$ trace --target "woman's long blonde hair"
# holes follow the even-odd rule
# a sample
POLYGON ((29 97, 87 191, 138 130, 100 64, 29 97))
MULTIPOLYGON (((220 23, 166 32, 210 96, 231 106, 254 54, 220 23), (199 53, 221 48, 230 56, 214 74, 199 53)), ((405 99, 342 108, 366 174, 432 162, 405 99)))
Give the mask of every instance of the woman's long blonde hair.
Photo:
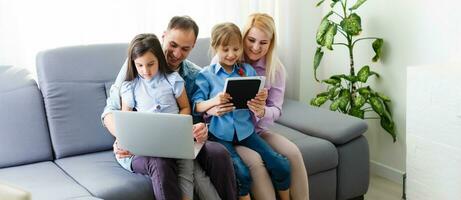
POLYGON ((276 53, 276 36, 277 38, 275 24, 273 18, 267 14, 263 13, 254 13, 248 16, 247 21, 243 29, 243 39, 245 42, 245 37, 247 37, 249 30, 254 27, 262 31, 271 38, 269 48, 267 54, 265 55, 266 61, 266 66, 265 74, 268 81, 272 84, 276 78, 276 75, 279 70, 282 70, 283 75, 285 70, 276 53))

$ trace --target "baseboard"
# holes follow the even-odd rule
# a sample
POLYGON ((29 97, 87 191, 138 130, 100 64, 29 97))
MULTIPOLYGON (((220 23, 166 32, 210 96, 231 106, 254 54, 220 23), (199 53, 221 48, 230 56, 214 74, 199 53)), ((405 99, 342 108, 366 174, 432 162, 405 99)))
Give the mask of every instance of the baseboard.
POLYGON ((401 185, 403 184, 403 176, 404 172, 378 162, 371 160, 370 161, 370 169, 371 173, 382 177, 401 185))

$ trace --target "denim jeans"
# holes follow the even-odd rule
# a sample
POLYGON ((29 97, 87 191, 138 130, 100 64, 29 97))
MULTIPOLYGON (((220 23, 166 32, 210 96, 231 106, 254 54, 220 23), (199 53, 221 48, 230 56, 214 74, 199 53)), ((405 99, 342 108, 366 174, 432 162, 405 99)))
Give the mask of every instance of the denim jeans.
POLYGON ((249 148, 259 153, 261 157, 265 164, 265 166, 271 177, 272 182, 276 190, 287 190, 290 186, 291 179, 290 176, 290 165, 288 159, 274 151, 258 134, 254 133, 248 137, 240 141, 235 140, 233 141, 224 141, 220 139, 213 136, 211 139, 224 145, 231 155, 236 175, 239 192, 239 196, 244 196, 249 194, 251 186, 252 181, 249 169, 244 163, 236 151, 234 145, 241 145, 249 148))

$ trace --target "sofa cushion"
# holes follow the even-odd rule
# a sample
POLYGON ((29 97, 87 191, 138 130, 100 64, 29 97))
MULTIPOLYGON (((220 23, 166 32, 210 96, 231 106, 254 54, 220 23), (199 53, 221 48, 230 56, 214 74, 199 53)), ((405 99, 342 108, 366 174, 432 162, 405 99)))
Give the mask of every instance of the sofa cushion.
POLYGON ((19 76, 27 75, 27 73, 12 73, 3 71, 1 76, 6 76, 6 73, 15 78, 11 80, 18 80, 17 82, 9 82, 9 85, 0 84, 0 149, 1 154, 0 164, 0 168, 43 161, 48 161, 53 159, 49 134, 41 95, 35 82, 28 79, 20 79, 19 76))
POLYGON ((290 113, 288 114, 284 114, 276 121, 279 123, 315 137, 326 139, 336 145, 344 144, 355 138, 359 137, 367 130, 368 126, 364 120, 344 114, 340 114, 321 108, 313 107, 300 102, 288 99, 284 99, 283 109, 283 113, 290 113))
POLYGON ((43 94, 45 99, 47 116, 49 124, 53 148, 55 151, 56 158, 60 158, 87 153, 107 150, 112 147, 113 139, 101 123, 100 116, 106 101, 105 87, 104 83, 51 82, 46 84, 46 90, 43 94))
POLYGON ((95 45, 67 47, 49 50, 41 52, 37 55, 37 71, 40 88, 42 92, 45 104, 52 142, 56 158, 60 158, 92 152, 107 150, 112 148, 113 138, 102 125, 100 119, 100 114, 102 113, 107 95, 107 86, 115 80, 116 76, 126 57, 127 44, 109 44, 107 45, 95 45))
POLYGON ((62 168, 67 174, 84 187, 92 194, 97 197, 105 199, 117 200, 134 199, 153 199, 153 192, 151 183, 149 178, 145 176, 137 174, 134 174, 122 168, 117 162, 112 151, 105 151, 107 152, 102 152, 71 157, 55 160, 56 164, 62 168))
POLYGON ((338 165, 338 153, 336 147, 330 142, 326 140, 319 138, 312 137, 290 128, 277 123, 273 123, 275 124, 269 129, 274 132, 284 136, 288 139, 292 141, 297 145, 302 154, 308 174, 311 175, 321 172, 336 168, 338 165))
POLYGON ((14 167, 0 169, 0 180, 8 184, 17 186, 31 193, 32 200, 51 200, 72 199, 76 198, 87 199, 92 199, 91 194, 84 188, 79 185, 55 164, 52 162, 49 161, 14 167))

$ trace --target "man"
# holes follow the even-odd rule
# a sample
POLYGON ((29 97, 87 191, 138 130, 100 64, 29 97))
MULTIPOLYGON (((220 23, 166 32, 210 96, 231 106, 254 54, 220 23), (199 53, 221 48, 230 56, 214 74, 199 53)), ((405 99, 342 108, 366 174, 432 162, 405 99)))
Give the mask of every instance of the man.
MULTIPOLYGON (((187 96, 191 98, 196 89, 195 83, 195 79, 198 74, 199 70, 198 66, 186 59, 194 46, 198 35, 198 27, 194 21, 188 16, 176 16, 171 19, 166 30, 162 36, 162 47, 169 67, 178 72, 185 81, 187 96)), ((202 168, 206 172, 194 170, 195 185, 202 190, 211 188, 203 183, 207 182, 200 179, 208 179, 202 175, 204 174, 208 175, 217 192, 222 199, 237 199, 236 182, 232 162, 229 154, 224 146, 215 142, 207 141, 196 159, 196 168, 202 168)), ((109 97, 105 108, 102 117, 105 126, 111 134, 114 134, 114 124, 113 117, 111 113, 112 110, 120 110, 120 99, 119 90, 121 83, 124 79, 126 70, 126 62, 118 75, 115 83, 111 88, 109 97)), ((176 186, 177 184, 174 163, 158 165, 161 166, 157 173, 162 174, 161 181, 163 185, 176 186), (171 181, 175 181, 176 185, 171 181)), ((208 130, 204 123, 201 123, 200 117, 194 116, 193 136, 199 142, 208 140, 208 130)), ((131 156, 130 152, 119 148, 116 142, 114 145, 114 151, 119 158, 131 156)), ((200 194, 200 190, 198 195, 204 197, 208 195, 200 194)), ((210 194, 214 191, 210 190, 210 194)))

